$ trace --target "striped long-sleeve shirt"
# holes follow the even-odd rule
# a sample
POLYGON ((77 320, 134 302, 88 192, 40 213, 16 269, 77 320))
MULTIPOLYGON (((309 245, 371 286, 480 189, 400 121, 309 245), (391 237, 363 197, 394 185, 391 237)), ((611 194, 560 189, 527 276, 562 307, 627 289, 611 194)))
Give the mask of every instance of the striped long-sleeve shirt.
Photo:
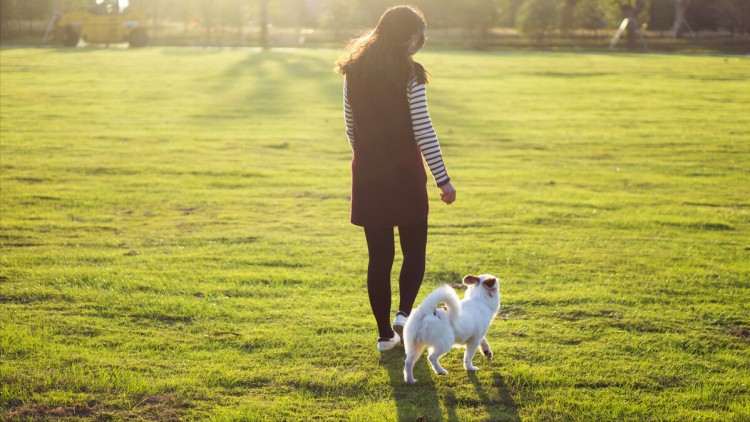
MULTIPOLYGON (((427 106, 426 93, 426 85, 418 82, 415 76, 409 82, 407 94, 410 109, 412 125, 415 140, 432 174, 437 186, 443 186, 450 181, 443 159, 439 143, 430 118, 427 106)), ((354 146, 354 122, 352 110, 347 97, 347 84, 344 80, 344 111, 346 126, 346 133, 350 146, 354 146)))

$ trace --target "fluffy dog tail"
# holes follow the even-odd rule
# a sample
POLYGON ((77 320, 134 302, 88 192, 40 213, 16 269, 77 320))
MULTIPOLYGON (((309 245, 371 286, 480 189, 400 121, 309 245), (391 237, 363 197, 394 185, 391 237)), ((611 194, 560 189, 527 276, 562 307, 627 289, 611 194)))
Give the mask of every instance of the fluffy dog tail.
POLYGON ((456 320, 460 315, 461 311, 461 303, 455 291, 449 285, 443 285, 431 292, 419 306, 416 311, 411 313, 404 328, 404 342, 405 350, 408 356, 414 346, 421 342, 419 336, 425 326, 433 322, 438 322, 438 318, 434 312, 435 308, 442 302, 446 304, 448 317, 452 320, 456 320))
POLYGON ((434 309, 442 302, 446 304, 448 314, 453 320, 460 315, 461 307, 460 300, 454 290, 449 285, 443 285, 431 292, 420 305, 417 311, 427 314, 432 314, 434 309))

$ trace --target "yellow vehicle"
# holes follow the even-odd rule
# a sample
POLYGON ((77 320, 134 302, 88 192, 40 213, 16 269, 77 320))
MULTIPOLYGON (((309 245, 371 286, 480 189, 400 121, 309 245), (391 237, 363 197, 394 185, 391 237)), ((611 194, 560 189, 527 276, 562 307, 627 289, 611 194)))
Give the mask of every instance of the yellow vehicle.
POLYGON ((94 8, 87 10, 65 13, 58 18, 55 25, 56 29, 56 38, 61 41, 64 46, 75 47, 81 38, 88 43, 107 44, 128 42, 131 47, 143 47, 148 43, 147 20, 144 14, 138 11, 126 11, 122 13, 105 9, 94 8))

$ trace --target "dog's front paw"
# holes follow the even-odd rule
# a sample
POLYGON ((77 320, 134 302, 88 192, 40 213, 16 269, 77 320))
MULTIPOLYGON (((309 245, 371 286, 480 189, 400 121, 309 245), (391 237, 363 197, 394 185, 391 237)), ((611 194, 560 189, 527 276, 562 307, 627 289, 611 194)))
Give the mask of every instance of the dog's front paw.
POLYGON ((465 369, 468 371, 477 371, 479 368, 470 364, 469 365, 465 365, 465 369))
POLYGON ((448 371, 443 368, 441 368, 434 371, 439 375, 447 375, 448 373, 448 371))
POLYGON ((493 355, 492 351, 489 348, 485 350, 482 350, 483 355, 488 359, 492 359, 493 355))

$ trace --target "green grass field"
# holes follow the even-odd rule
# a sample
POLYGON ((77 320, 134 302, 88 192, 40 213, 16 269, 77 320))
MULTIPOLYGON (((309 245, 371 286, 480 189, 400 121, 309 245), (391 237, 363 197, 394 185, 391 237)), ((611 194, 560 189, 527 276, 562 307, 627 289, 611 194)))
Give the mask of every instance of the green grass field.
POLYGON ((457 349, 442 359, 449 376, 432 375, 424 358, 417 364, 415 387, 402 382, 403 348, 380 355, 375 349, 376 331, 365 291, 366 248, 362 231, 348 223, 350 158, 341 109, 341 78, 331 72, 337 52, 330 50, 275 51, 174 49, 112 50, 5 49, 1 51, 0 419, 16 420, 56 418, 194 420, 245 420, 564 421, 665 420, 748 421, 750 410, 750 60, 741 57, 665 55, 425 52, 416 56, 433 74, 428 96, 446 162, 459 194, 456 204, 444 206, 432 184, 427 273, 418 301, 437 285, 457 282, 466 273, 494 273, 501 276, 502 310, 488 334, 495 359, 476 358, 477 374, 464 372, 457 349))

